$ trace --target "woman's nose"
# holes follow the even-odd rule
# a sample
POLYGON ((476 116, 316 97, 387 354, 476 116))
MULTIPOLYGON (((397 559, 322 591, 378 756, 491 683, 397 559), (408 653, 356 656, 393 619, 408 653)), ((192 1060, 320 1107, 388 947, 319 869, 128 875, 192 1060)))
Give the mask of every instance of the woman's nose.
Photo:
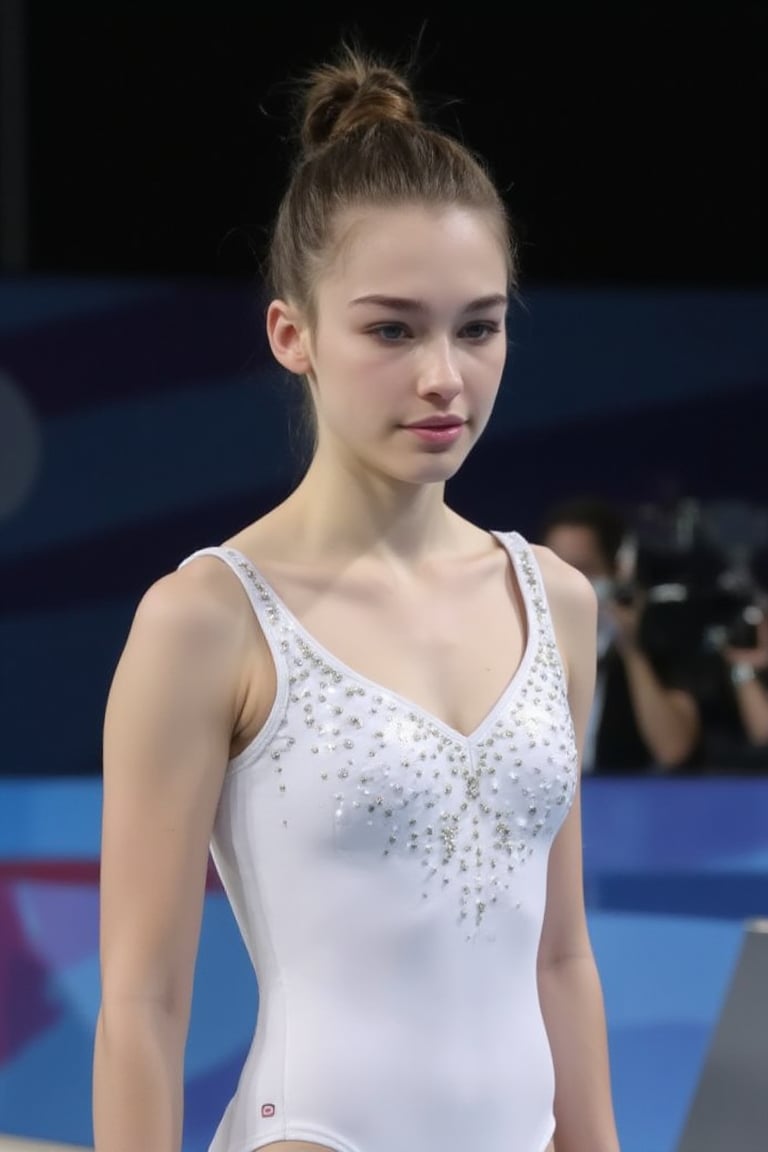
POLYGON ((421 368, 419 384, 419 393, 424 396, 435 395, 448 402, 462 390, 463 382, 456 360, 453 348, 447 339, 432 343, 425 351, 424 358, 421 368))

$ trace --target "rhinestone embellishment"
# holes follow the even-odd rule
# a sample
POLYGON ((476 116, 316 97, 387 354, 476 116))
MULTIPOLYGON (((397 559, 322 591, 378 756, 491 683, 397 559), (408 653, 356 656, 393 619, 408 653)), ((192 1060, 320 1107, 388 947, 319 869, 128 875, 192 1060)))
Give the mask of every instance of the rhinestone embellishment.
POLYGON ((516 553, 525 585, 532 635, 520 666, 502 698, 473 737, 465 737, 396 696, 339 667, 295 624, 251 565, 242 558, 237 561, 256 590, 288 675, 287 707, 267 752, 279 796, 284 800, 309 771, 317 774, 332 802, 336 845, 340 851, 379 853, 385 868, 401 857, 411 862, 421 901, 452 899, 454 920, 472 935, 512 887, 514 878, 535 852, 537 841, 551 840, 562 822, 576 789, 577 755, 566 695, 562 665, 536 568, 527 547, 516 553))

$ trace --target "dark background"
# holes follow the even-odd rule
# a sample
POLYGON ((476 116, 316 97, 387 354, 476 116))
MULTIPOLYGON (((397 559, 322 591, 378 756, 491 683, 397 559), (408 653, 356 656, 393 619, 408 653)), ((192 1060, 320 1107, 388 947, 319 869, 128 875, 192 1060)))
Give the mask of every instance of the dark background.
MULTIPOLYGON (((672 495, 765 503, 768 412, 768 179, 765 160, 768 4, 735 0, 551 4, 548 0, 454 6, 437 14, 360 3, 354 8, 201 0, 0 0, 0 200, 0 354, 0 499, 6 459, 19 443, 17 499, 0 508, 0 787, 0 1118, 0 1129, 79 1144, 91 1143, 90 1078, 97 986, 97 891, 78 882, 98 875, 102 719, 107 689, 136 604, 146 585, 198 547, 219 541, 267 508, 294 476, 281 380, 274 380, 254 305, 259 253, 287 173, 287 79, 332 50, 342 32, 361 27, 373 47, 407 53, 421 34, 420 90, 439 112, 438 121, 487 156, 522 232, 523 309, 515 317, 518 341, 493 424, 453 489, 457 506, 487 525, 535 534, 541 509, 579 486, 630 504, 672 495), (20 11, 26 27, 18 60, 7 31, 20 11), (14 62, 23 98, 12 106, 14 62)), ((739 945, 742 918, 766 910, 766 785, 735 780, 726 761, 721 781, 588 781, 584 807, 585 877, 610 1026, 616 1105, 624 1152, 671 1151, 684 1120, 739 945)), ((205 917, 188 1069, 185 1149, 204 1148, 235 1081, 249 1037, 253 981, 233 923, 214 896, 205 917)))
POLYGON ((696 504, 741 548, 759 515, 759 545, 768 556, 766 436, 768 425, 768 174, 764 158, 768 79, 768 3, 567 5, 538 2, 456 7, 433 15, 393 9, 137 0, 0 0, 0 689, 4 750, 0 774, 97 774, 105 697, 137 603, 147 586, 197 548, 223 540, 272 506, 295 484, 303 465, 291 393, 265 347, 258 263, 292 158, 291 96, 306 68, 332 54, 342 36, 358 34, 371 49, 406 58, 419 46, 416 84, 428 114, 487 158, 521 232, 522 301, 512 314, 509 362, 490 429, 447 491, 456 510, 488 528, 516 528, 535 540, 546 508, 568 496, 594 493, 633 510, 696 504))
POLYGON ((333 49, 341 35, 360 31, 370 47, 406 55, 420 39, 418 89, 443 127, 457 131, 489 160, 522 232, 523 275, 528 283, 759 284, 768 281, 767 184, 764 137, 768 94, 768 6, 765 2, 558 4, 529 1, 494 6, 458 4, 433 16, 375 6, 268 5, 230 0, 215 4, 108 0, 34 0, 28 5, 29 101, 29 264, 40 272, 249 278, 286 177, 289 81, 333 49))

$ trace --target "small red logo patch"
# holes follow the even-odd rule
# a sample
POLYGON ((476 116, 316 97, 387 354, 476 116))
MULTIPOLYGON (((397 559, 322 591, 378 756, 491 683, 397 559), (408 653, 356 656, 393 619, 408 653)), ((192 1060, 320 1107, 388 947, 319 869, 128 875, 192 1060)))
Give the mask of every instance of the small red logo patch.
POLYGON ((275 1105, 271 1103, 267 1103, 262 1105, 261 1110, 261 1116, 264 1118, 269 1118, 274 1117, 275 1113, 275 1105))

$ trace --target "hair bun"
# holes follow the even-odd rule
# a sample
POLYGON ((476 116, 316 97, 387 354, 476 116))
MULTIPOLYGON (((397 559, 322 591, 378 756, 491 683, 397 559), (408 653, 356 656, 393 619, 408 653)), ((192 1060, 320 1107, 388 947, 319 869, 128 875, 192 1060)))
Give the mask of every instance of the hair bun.
POLYGON ((310 153, 345 134, 385 121, 417 124, 420 120, 419 110, 407 80, 394 68, 347 46, 338 62, 322 66, 312 71, 307 77, 301 138, 305 153, 310 153))

